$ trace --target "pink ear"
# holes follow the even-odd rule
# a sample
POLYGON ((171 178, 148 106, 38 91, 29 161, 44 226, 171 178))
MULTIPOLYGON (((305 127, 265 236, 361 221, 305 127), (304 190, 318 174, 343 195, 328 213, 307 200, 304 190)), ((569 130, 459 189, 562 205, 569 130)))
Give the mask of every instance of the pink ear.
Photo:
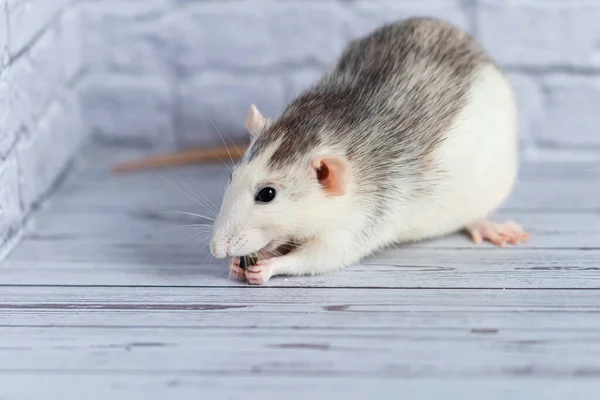
POLYGON ((331 155, 329 156, 316 157, 312 162, 312 166, 320 183, 324 189, 326 193, 336 196, 341 196, 345 194, 351 179, 351 167, 348 161, 339 156, 331 155))
POLYGON ((260 112, 254 104, 252 104, 249 109, 245 123, 245 127, 249 132, 251 136, 255 136, 266 124, 267 120, 260 112))

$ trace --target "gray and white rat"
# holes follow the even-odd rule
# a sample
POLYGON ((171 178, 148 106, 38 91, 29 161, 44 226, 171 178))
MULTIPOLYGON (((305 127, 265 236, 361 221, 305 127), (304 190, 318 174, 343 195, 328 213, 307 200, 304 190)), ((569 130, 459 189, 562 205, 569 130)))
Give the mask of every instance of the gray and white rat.
POLYGON ((495 223, 486 219, 510 194, 518 172, 519 156, 515 97, 508 79, 471 35, 443 20, 425 17, 415 17, 382 26, 365 37, 352 41, 332 68, 315 84, 290 103, 278 119, 265 118, 253 104, 245 121, 252 138, 248 150, 234 169, 213 228, 210 249, 216 258, 233 257, 229 268, 235 277, 246 277, 250 284, 263 284, 275 275, 321 274, 353 264, 387 246, 444 235, 465 229, 477 244, 485 239, 502 246, 526 241, 530 236, 515 222, 495 223), (256 252, 262 259, 244 270, 239 267, 239 257, 256 252))

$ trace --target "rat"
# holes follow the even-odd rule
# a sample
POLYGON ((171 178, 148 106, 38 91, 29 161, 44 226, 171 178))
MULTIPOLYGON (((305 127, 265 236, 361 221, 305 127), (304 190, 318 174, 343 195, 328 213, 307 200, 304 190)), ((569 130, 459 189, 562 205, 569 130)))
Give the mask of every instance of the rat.
POLYGON ((465 230, 476 244, 486 240, 500 246, 526 242, 530 235, 514 221, 495 223, 488 217, 504 202, 514 187, 519 165, 518 116, 514 91, 506 75, 484 50, 472 35, 447 21, 429 17, 413 17, 383 25, 363 37, 352 40, 342 52, 338 60, 319 80, 288 104, 279 117, 264 117, 255 105, 250 105, 245 124, 250 136, 248 148, 234 168, 224 192, 221 207, 213 226, 209 249, 216 258, 230 257, 231 274, 260 286, 276 275, 314 275, 338 270, 354 264, 386 247, 428 239, 465 230), (255 253, 260 257, 256 263, 240 268, 240 257, 255 253))
POLYGON ((233 146, 229 146, 224 142, 224 146, 217 146, 205 148, 198 148, 172 152, 172 153, 147 156, 137 160, 118 163, 111 170, 116 173, 126 173, 166 167, 187 165, 201 163, 209 163, 219 161, 224 162, 223 160, 239 161, 247 148, 247 143, 233 143, 233 146))

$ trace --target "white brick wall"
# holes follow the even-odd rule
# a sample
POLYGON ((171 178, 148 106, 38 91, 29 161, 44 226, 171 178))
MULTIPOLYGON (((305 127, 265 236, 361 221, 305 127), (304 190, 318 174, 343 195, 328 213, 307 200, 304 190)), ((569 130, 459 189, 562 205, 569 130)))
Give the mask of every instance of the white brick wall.
POLYGON ((507 71, 515 86, 521 110, 521 135, 526 157, 552 154, 600 157, 600 22, 600 0, 515 0, 93 0, 0 0, 0 257, 4 244, 18 229, 27 213, 47 192, 87 131, 97 139, 115 144, 167 147, 221 142, 210 119, 229 137, 246 136, 242 123, 250 103, 255 103, 268 115, 278 115, 291 98, 314 81, 333 62, 347 42, 385 22, 417 15, 430 15, 445 18, 473 33, 507 71), (82 129, 80 109, 85 123, 82 129))
POLYGON ((67 0, 0 0, 0 260, 31 210, 46 194, 58 177, 75 151, 85 130, 81 124, 81 113, 77 90, 78 79, 82 71, 80 11, 78 2, 67 0))
POLYGON ((414 15, 431 15, 445 18, 473 33, 508 72, 516 87, 522 112, 521 135, 525 149, 577 151, 584 148, 600 152, 600 111, 600 1, 516 0, 255 0, 201 1, 161 0, 112 0, 94 3, 88 11, 86 24, 93 33, 87 37, 87 56, 96 79, 87 86, 86 106, 88 121, 98 137, 115 142, 123 141, 148 145, 178 144, 185 145, 220 141, 210 121, 211 115, 221 130, 232 136, 244 136, 243 121, 248 105, 253 102, 270 114, 278 114, 292 96, 315 80, 337 56, 342 47, 352 38, 366 33, 382 23, 414 15), (128 111, 113 110, 117 104, 128 107, 128 111), (116 79, 124 85, 106 84, 116 79), (116 115, 108 122, 107 115, 116 115))

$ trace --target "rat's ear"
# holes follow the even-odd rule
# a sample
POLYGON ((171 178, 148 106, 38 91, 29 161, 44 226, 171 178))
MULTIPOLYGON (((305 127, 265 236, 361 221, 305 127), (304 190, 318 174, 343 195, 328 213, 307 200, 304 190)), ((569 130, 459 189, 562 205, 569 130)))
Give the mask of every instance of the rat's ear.
POLYGON ((333 155, 315 157, 312 161, 312 167, 319 182, 327 194, 335 196, 341 196, 345 194, 352 175, 350 163, 344 157, 333 155))
POLYGON ((245 123, 245 127, 249 132, 251 136, 255 136, 257 134, 265 127, 267 123, 267 119, 263 116, 254 104, 252 104, 248 112, 245 123))

